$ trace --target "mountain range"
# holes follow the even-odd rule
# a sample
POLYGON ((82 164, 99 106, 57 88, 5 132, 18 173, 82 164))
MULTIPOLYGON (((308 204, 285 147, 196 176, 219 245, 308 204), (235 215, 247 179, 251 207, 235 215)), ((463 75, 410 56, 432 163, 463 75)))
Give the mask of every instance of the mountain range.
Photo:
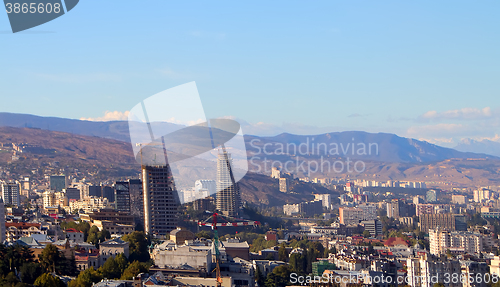
MULTIPOLYGON (((304 136, 284 133, 273 137, 264 137, 245 135, 249 171, 269 175, 272 171, 264 169, 265 161, 282 163, 293 162, 288 166, 297 171, 294 175, 300 177, 356 178, 382 181, 389 180, 402 180, 423 181, 438 187, 496 185, 500 184, 500 158, 482 153, 475 153, 446 148, 425 142, 386 133, 370 133, 355 131, 304 136), (307 174, 300 171, 300 162, 320 162, 326 160, 331 162, 362 161, 364 168, 362 172, 352 173, 321 170, 307 174)), ((23 142, 41 145, 58 151, 58 155, 51 155, 49 159, 42 157, 37 160, 58 161, 72 161, 79 164, 104 167, 109 170, 119 169, 116 175, 124 176, 138 171, 138 166, 134 160, 128 134, 128 126, 127 121, 97 122, 7 113, 0 113, 0 139, 4 142, 23 142)), ((267 202, 285 200, 278 196, 273 199, 263 199, 263 195, 254 195, 255 200, 263 200, 267 202)), ((1 157, 8 155, 0 153, 1 157)))
POLYGON ((500 157, 500 143, 498 142, 485 139, 479 141, 467 138, 462 140, 454 149, 460 151, 465 151, 470 152, 487 154, 495 156, 500 157))

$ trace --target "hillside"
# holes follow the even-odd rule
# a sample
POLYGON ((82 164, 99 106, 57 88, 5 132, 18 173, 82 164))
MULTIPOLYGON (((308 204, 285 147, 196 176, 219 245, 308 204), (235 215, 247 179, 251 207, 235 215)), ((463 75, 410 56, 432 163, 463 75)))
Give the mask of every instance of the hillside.
MULTIPOLYGON (((130 144, 115 140, 38 129, 28 128, 0 127, 0 141, 5 147, 0 150, 0 165, 11 171, 10 177, 25 176, 31 169, 46 166, 54 166, 54 163, 63 168, 67 167, 76 168, 100 175, 94 179, 103 180, 122 177, 136 177, 140 170, 140 165, 135 161, 130 144), (12 162, 12 149, 7 147, 12 143, 25 143, 42 147, 45 151, 41 153, 17 153, 19 160, 12 162), (15 176, 18 171, 19 175, 15 176)), ((293 194, 285 194, 280 192, 277 180, 263 174, 248 173, 240 182, 243 200, 257 205, 276 206, 288 203, 296 203, 314 199, 313 193, 323 193, 331 191, 318 185, 306 183, 294 183, 293 194)))

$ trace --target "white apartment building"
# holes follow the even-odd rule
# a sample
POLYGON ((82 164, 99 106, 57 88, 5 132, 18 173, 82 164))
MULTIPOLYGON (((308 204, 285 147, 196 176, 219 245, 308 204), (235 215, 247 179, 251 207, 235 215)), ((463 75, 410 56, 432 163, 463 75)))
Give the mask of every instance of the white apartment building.
POLYGON ((289 215, 293 215, 299 213, 299 205, 297 204, 287 204, 283 206, 283 210, 284 214, 289 215))
POLYGON ((314 194, 315 198, 315 201, 322 201, 322 206, 328 208, 326 209, 331 209, 331 205, 333 204, 332 197, 332 195, 330 194, 314 194))
POLYGON ((496 274, 500 276, 500 256, 494 256, 494 259, 491 260, 490 267, 490 273, 492 274, 496 274))
POLYGON ((91 211, 102 209, 106 209, 111 207, 111 204, 109 203, 107 198, 89 196, 87 198, 69 202, 70 211, 77 211, 82 210, 86 213, 93 212, 91 211))
POLYGON ((357 207, 350 208, 346 207, 341 207, 339 210, 339 215, 340 223, 348 225, 351 224, 357 224, 361 221, 365 221, 377 219, 376 206, 370 205, 360 205, 357 207))
MULTIPOLYGON (((414 287, 433 287, 435 283, 445 283, 446 278, 444 274, 450 274, 450 276, 455 273, 459 275, 461 274, 461 266, 459 262, 454 260, 444 261, 432 261, 427 259, 425 255, 418 258, 407 258, 407 285, 414 287)), ((460 282, 455 284, 452 283, 444 285, 448 287, 458 287, 463 285, 460 282)))
POLYGON ((1 189, 1 196, 5 205, 8 205, 19 206, 20 202, 20 186, 18 182, 8 182, 2 181, 1 183, 0 181, 1 189))
POLYGON ((434 255, 438 255, 445 254, 449 249, 451 253, 457 253, 478 254, 483 251, 483 244, 482 235, 478 233, 466 232, 450 232, 439 229, 429 229, 430 253, 434 255))
POLYGON ((211 246, 204 246, 188 245, 178 246, 171 241, 165 241, 165 242, 155 247, 151 254, 152 258, 157 266, 161 268, 178 268, 185 265, 188 265, 194 268, 199 269, 211 270, 212 256, 211 246))

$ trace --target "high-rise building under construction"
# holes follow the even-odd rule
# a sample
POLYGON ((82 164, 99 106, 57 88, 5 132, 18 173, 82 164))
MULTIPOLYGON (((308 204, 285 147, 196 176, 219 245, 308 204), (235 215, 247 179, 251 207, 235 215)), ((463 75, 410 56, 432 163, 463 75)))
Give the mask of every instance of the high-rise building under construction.
POLYGON ((144 202, 144 231, 154 236, 165 236, 169 234, 171 230, 176 228, 178 220, 178 208, 180 204, 173 178, 169 165, 152 166, 142 165, 142 177, 144 202))
POLYGON ((217 190, 216 207, 223 215, 230 216, 238 216, 239 210, 241 206, 241 200, 239 188, 237 183, 235 182, 232 169, 232 160, 230 154, 224 150, 218 154, 217 167, 217 171, 216 184, 217 190))

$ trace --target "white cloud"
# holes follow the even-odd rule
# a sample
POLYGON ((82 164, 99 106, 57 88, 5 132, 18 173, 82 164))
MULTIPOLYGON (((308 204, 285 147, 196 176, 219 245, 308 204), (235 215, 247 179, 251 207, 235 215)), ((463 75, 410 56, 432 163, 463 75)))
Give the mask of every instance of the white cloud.
POLYGON ((474 120, 487 119, 499 114, 495 111, 492 111, 491 107, 486 107, 481 109, 475 108, 471 108, 466 108, 458 109, 454 110, 450 110, 442 112, 438 112, 434 110, 425 113, 418 118, 421 120, 432 120, 436 121, 443 120, 474 120))
POLYGON ((91 118, 80 118, 80 120, 93 121, 124 121, 128 120, 129 111, 122 112, 118 111, 105 111, 105 113, 103 117, 91 118))
POLYGON ((415 136, 419 137, 425 135, 437 136, 450 135, 455 136, 459 132, 463 132, 466 128, 466 126, 459 124, 450 124, 443 123, 439 124, 433 125, 413 126, 407 129, 407 134, 410 136, 415 136))

